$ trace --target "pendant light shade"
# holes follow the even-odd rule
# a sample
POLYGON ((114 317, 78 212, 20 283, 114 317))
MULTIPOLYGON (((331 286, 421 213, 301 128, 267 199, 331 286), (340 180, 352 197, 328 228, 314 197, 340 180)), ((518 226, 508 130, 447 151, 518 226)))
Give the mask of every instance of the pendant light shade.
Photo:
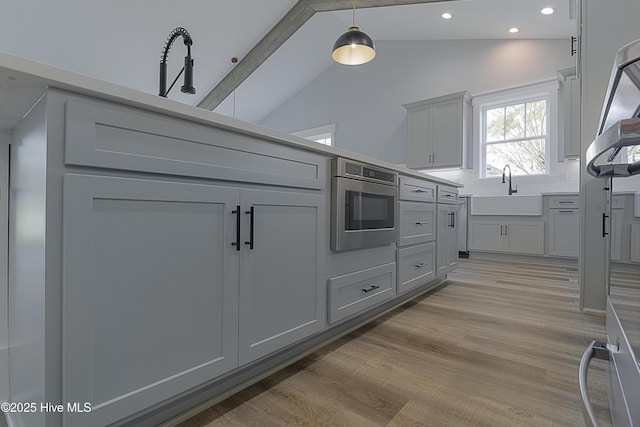
POLYGON ((367 34, 363 32, 356 26, 352 26, 343 34, 336 41, 333 48, 332 58, 338 63, 346 65, 358 65, 366 63, 372 60, 376 55, 374 44, 372 40, 367 34))
POLYGON ((353 5, 353 19, 352 26, 343 34, 337 39, 333 47, 332 58, 338 63, 346 65, 360 65, 371 61, 376 55, 374 44, 371 38, 365 33, 361 31, 359 27, 355 25, 355 12, 356 8, 354 0, 353 5))

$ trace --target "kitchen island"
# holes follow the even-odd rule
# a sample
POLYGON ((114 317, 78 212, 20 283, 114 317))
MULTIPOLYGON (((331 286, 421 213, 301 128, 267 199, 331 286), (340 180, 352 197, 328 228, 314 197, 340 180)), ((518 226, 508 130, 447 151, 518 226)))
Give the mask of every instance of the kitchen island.
POLYGON ((153 425, 207 399, 220 399, 441 283, 453 260, 441 274, 425 275, 401 293, 396 287, 396 244, 340 253, 329 250, 331 158, 341 156, 392 170, 456 197, 459 185, 382 162, 162 98, 0 53, 0 120, 4 139, 10 142, 9 347, 10 402, 35 402, 38 411, 6 414, 18 425, 51 426, 153 425), (364 287, 359 301, 369 298, 369 281, 385 277, 389 292, 347 315, 330 320, 332 295, 328 283, 364 287), (64 406, 62 411, 39 411, 41 402, 64 406))

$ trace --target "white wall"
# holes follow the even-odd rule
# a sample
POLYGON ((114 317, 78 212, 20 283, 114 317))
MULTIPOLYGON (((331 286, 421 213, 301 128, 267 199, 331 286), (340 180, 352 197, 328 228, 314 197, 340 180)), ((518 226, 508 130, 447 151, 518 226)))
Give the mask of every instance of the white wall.
MULTIPOLYGON (((357 67, 348 67, 335 64, 263 120, 261 124, 288 132, 336 123, 335 146, 398 164, 406 164, 407 142, 407 128, 406 111, 401 104, 467 90, 473 95, 556 77, 556 70, 575 66, 575 59, 570 56, 568 40, 458 40, 436 41, 376 41, 377 56, 371 63, 357 67)), ((577 168, 573 163, 556 167, 558 175, 551 180, 556 190, 578 191, 577 168)), ((502 191, 501 187, 490 180, 484 183, 475 182, 471 171, 444 172, 444 176, 453 178, 478 191, 502 191)), ((533 183, 528 192, 534 191, 537 185, 549 191, 544 182, 533 183)))

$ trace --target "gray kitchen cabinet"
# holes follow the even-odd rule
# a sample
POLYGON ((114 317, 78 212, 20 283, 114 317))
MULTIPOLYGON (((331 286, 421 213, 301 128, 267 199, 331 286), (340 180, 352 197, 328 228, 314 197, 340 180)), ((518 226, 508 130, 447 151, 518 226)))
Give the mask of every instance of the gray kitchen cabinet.
POLYGON ((624 209, 611 209, 611 220, 610 224, 611 242, 610 241, 611 249, 611 260, 616 261, 620 261, 622 257, 622 243, 623 231, 624 213, 624 209))
MULTIPOLYGON (((106 425, 131 412, 131 408, 148 406, 199 385, 243 364, 295 342, 325 328, 324 253, 325 249, 324 196, 320 195, 104 176, 66 174, 64 178, 63 273, 64 400, 71 402, 83 402, 92 395, 92 417, 97 424, 106 425)), ((65 425, 86 425, 86 418, 69 413, 65 425)))
POLYGON ((431 203, 400 201, 398 210, 399 212, 399 227, 398 246, 404 246, 412 244, 423 243, 436 240, 436 218, 435 205, 431 203))
POLYGON ((636 263, 640 263, 640 224, 631 224, 631 232, 630 255, 630 261, 636 263))
POLYGON ((570 158, 575 159, 580 157, 580 116, 581 112, 580 107, 580 80, 576 75, 576 68, 571 68, 558 71, 558 74, 560 86, 559 91, 559 152, 559 159, 570 158))
POLYGON ((326 322, 326 304, 325 267, 326 235, 324 200, 323 195, 241 189, 241 205, 245 212, 244 218, 249 224, 248 229, 253 232, 242 238, 244 242, 254 243, 252 248, 246 244, 241 258, 240 279, 240 363, 244 364, 297 341, 323 329, 326 322), (253 215, 253 226, 249 223, 253 215))
POLYGON ((428 282, 436 277, 435 264, 436 255, 435 253, 436 247, 435 242, 428 243, 405 248, 399 248, 397 252, 398 284, 398 295, 428 282))
POLYGON ((453 270, 457 267, 458 260, 457 237, 457 230, 456 226, 457 220, 458 208, 457 204, 439 204, 437 206, 437 233, 436 256, 437 269, 436 272, 437 276, 443 275, 453 270))
POLYGON ((379 304, 392 298, 396 295, 396 262, 391 262, 337 276, 328 279, 329 303, 328 307, 330 323, 335 323, 363 312, 379 304))
MULTIPOLYGON (((91 425, 107 425, 140 408, 150 406, 220 375, 238 366, 238 290, 239 254, 230 244, 236 240, 234 211, 239 203, 239 191, 235 188, 195 184, 101 176, 64 174, 62 319, 64 352, 62 356, 63 402, 92 402, 91 425)), ((87 426, 87 414, 64 412, 64 426, 87 426)))
POLYGON ((549 232, 548 251, 549 255, 554 256, 572 257, 577 258, 579 247, 579 210, 575 209, 549 209, 549 232))
POLYGON ((466 166, 468 128, 470 105, 470 96, 468 92, 464 91, 449 95, 403 105, 407 109, 408 121, 408 144, 407 167, 415 169, 429 169, 466 166))
POLYGON ((540 221, 526 221, 514 220, 503 218, 495 219, 481 219, 483 220, 472 219, 469 224, 469 244, 471 250, 477 250, 495 252, 503 252, 523 254, 544 254, 544 222, 540 221))

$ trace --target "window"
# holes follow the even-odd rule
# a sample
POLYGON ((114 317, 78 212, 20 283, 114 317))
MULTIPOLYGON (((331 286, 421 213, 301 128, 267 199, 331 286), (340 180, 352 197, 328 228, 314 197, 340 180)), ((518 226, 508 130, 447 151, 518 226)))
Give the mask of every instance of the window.
POLYGON ((558 142, 554 134, 557 130, 557 120, 552 119, 557 112, 557 84, 547 81, 491 93, 474 97, 474 108, 477 120, 474 131, 478 157, 477 163, 480 178, 500 176, 505 165, 509 165, 513 175, 542 175, 549 174, 551 160, 556 158, 551 147, 558 142))
POLYGON ((509 164, 514 175, 527 175, 544 174, 546 170, 547 122, 548 111, 546 98, 524 102, 512 103, 497 107, 484 108, 484 149, 486 166, 485 171, 485 176, 497 175, 501 173, 505 164, 509 164))
POLYGON ((294 132, 291 133, 294 135, 299 136, 325 145, 332 146, 334 141, 335 128, 335 124, 328 125, 294 132))

